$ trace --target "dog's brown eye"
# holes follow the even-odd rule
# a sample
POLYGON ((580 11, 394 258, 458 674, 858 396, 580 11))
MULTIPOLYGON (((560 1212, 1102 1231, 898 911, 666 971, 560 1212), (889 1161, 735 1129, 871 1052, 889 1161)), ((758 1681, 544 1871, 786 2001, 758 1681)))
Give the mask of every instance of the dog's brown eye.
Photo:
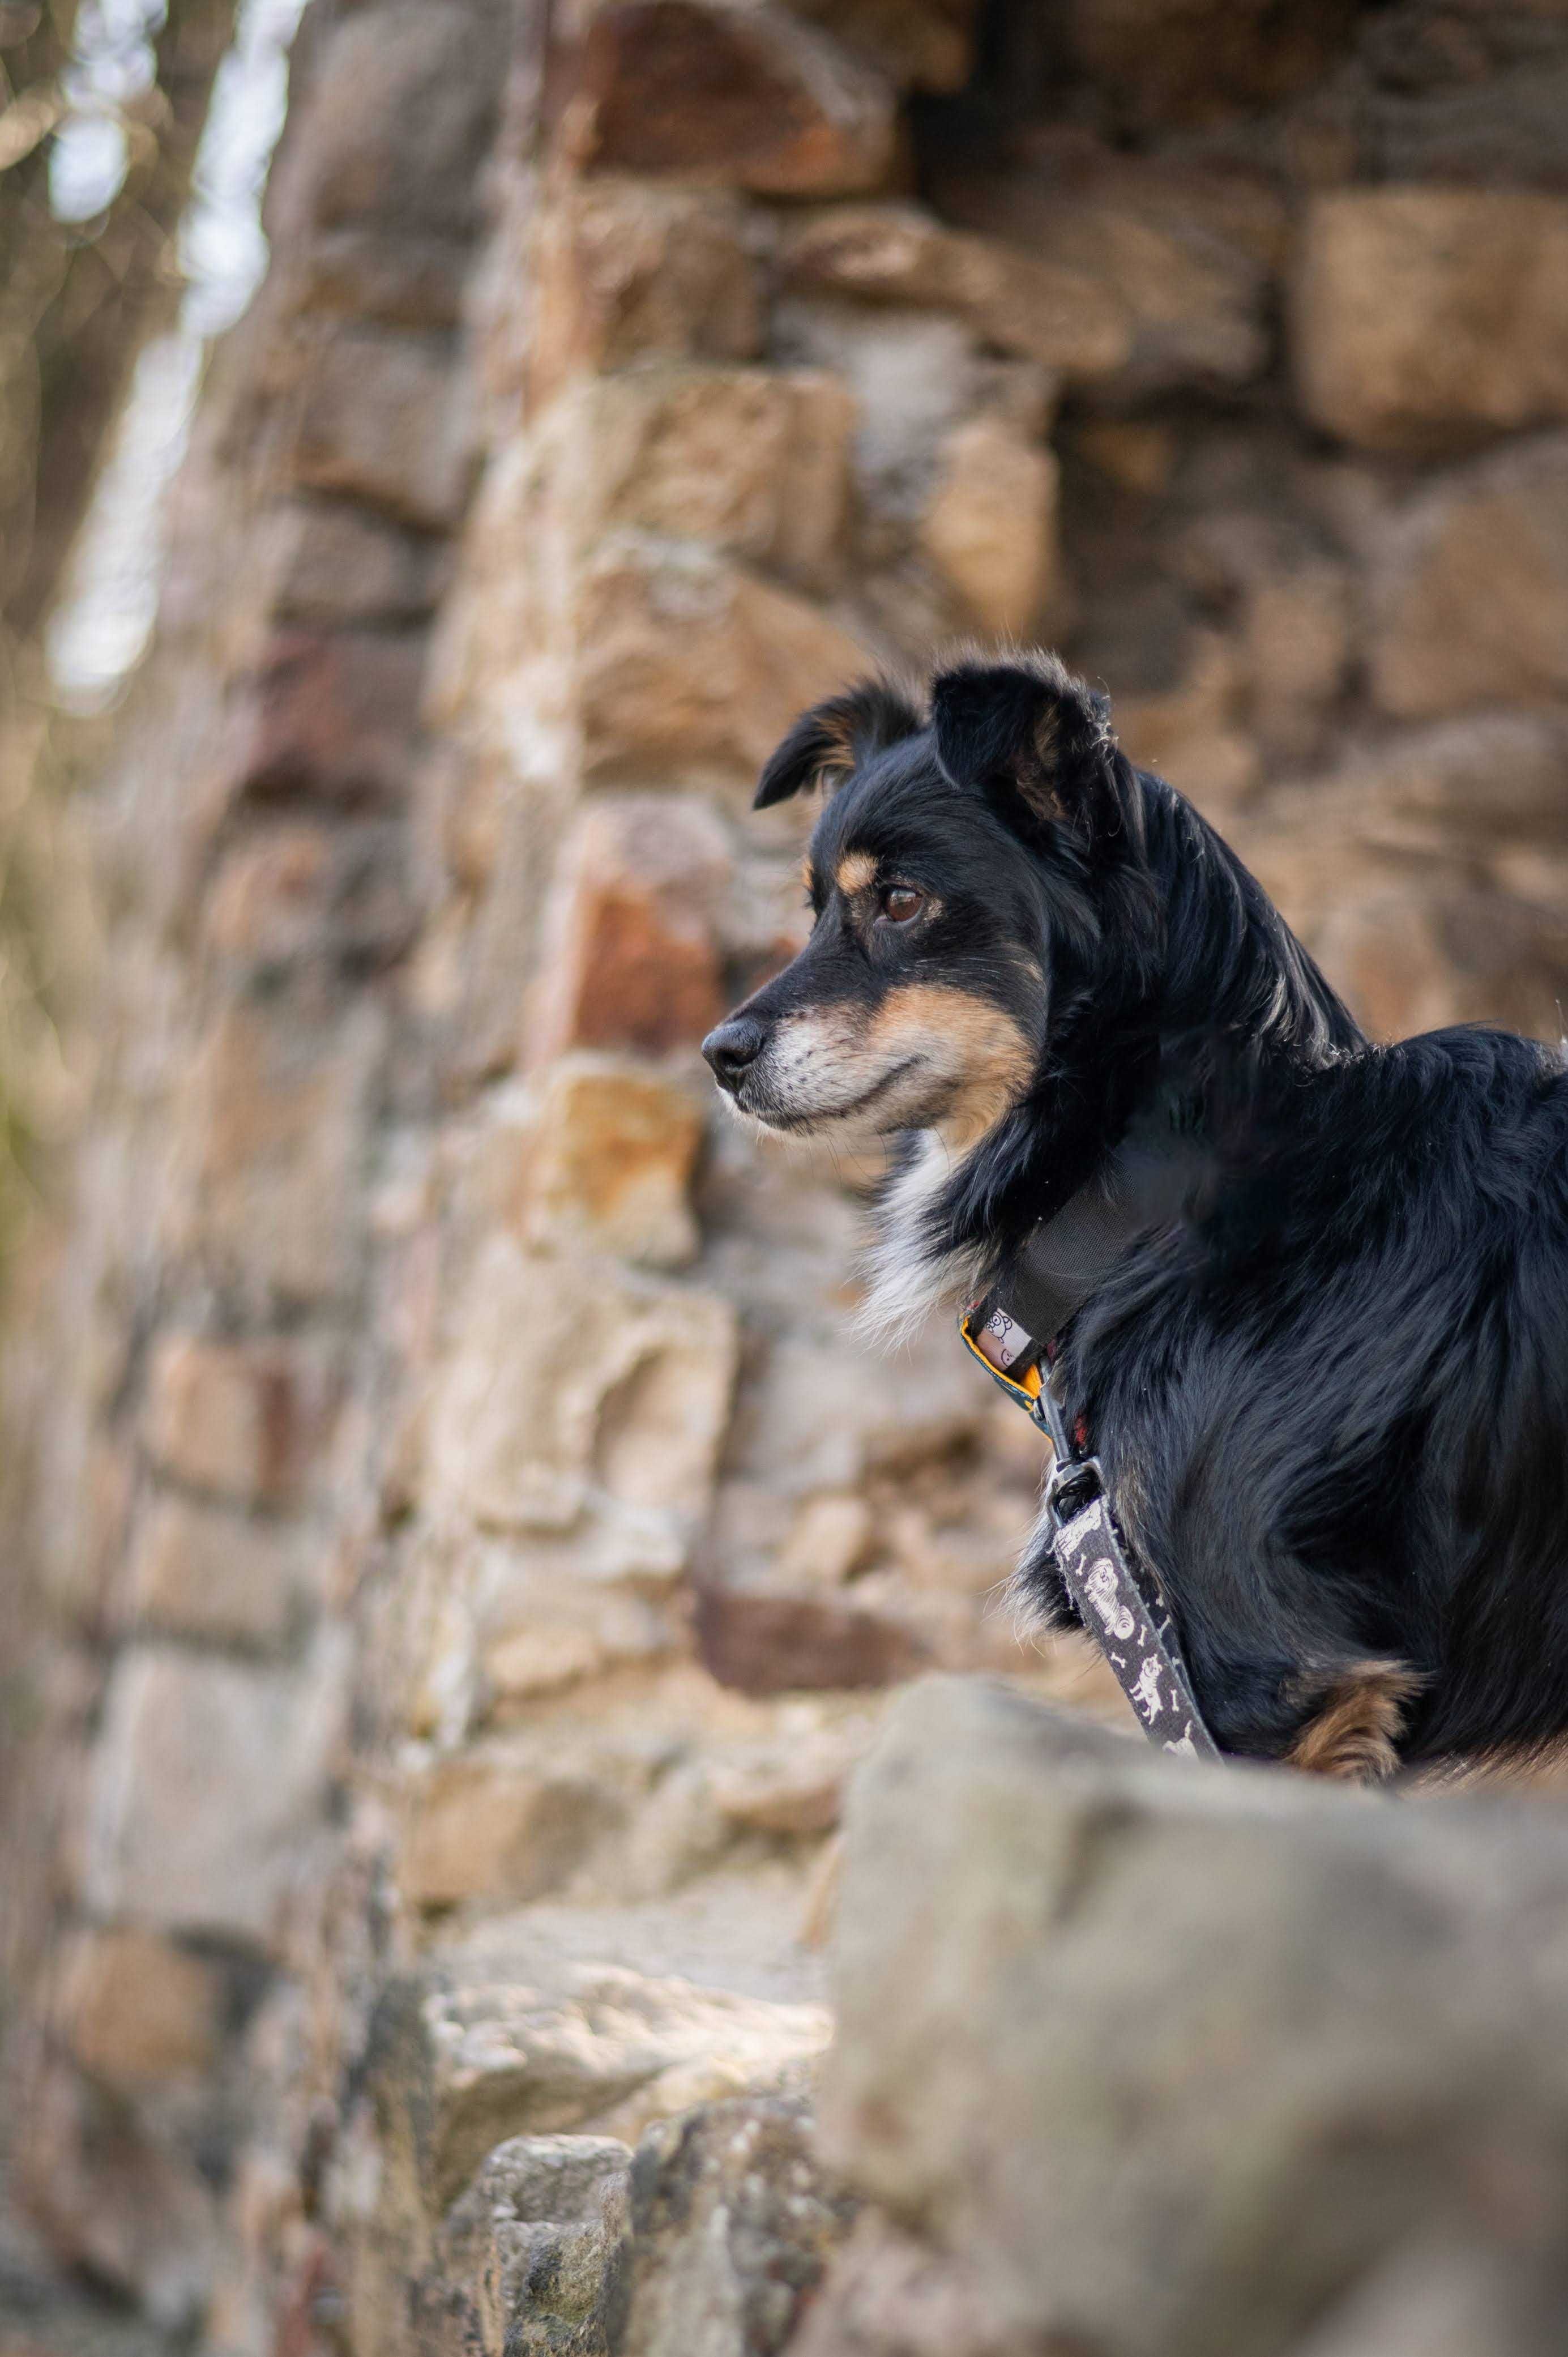
POLYGON ((908 923, 919 913, 925 903, 925 895, 911 887, 897 885, 886 889, 881 897, 881 914, 893 924, 908 923))

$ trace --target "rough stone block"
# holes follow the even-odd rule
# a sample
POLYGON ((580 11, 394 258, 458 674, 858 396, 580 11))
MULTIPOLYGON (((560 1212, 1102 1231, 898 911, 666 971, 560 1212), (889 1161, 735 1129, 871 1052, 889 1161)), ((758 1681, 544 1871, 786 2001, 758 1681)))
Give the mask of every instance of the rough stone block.
POLYGON ((1371 685, 1378 704, 1399 716, 1424 719, 1487 704, 1542 703, 1568 692, 1568 439, 1553 437, 1506 450, 1422 491, 1381 535, 1372 577, 1371 685))
POLYGON ((581 656, 578 687, 587 773, 596 778, 642 781, 675 776, 704 782, 748 785, 800 709, 864 673, 868 658, 858 643, 815 605, 754 578, 726 559, 694 546, 674 550, 623 535, 607 542, 585 569, 578 608, 581 656))
POLYGON ((433 1404, 428 1456, 435 1490, 488 1528, 536 1534, 540 1566, 557 1560, 562 1577, 663 1581, 679 1576, 707 1501, 717 1452, 728 1416, 736 1349, 734 1310, 715 1296, 630 1276, 614 1263, 531 1257, 502 1235, 486 1246, 455 1323, 455 1345, 433 1404), (585 1335, 585 1305, 591 1305, 592 1339, 585 1335))
POLYGON ((855 406, 846 387, 820 371, 684 368, 677 371, 638 371, 596 384, 584 399, 583 506, 599 529, 615 526, 701 541, 811 582, 832 577, 844 529, 855 406))
POLYGON ((442 339, 364 330, 338 331, 317 345, 304 376, 285 468, 292 481, 305 489, 347 496, 429 530, 450 530, 458 520, 467 496, 472 468, 472 429, 466 383, 450 344, 442 339))
POLYGON ((918 1633, 897 1620, 841 1599, 768 1589, 715 1586, 703 1587, 697 1598, 695 1623, 703 1664, 720 1684, 757 1696, 812 1690, 858 1690, 900 1683, 929 1664, 929 1654, 918 1633))
POLYGON ((832 195, 873 188, 887 178, 895 159, 897 120, 894 92, 883 78, 817 29, 770 5, 736 6, 711 0, 611 0, 594 13, 574 62, 561 133, 575 163, 606 169, 717 182, 771 196, 832 195))
POLYGON ((131 2097, 175 2082, 197 2083, 213 2069, 222 2043, 226 1991, 220 1967, 141 1927, 124 1926, 80 1932, 58 1957, 53 2018, 75 2061, 88 2076, 105 2088, 131 2097))
POLYGON ((957 90, 968 80, 972 65, 978 0, 790 0, 796 13, 826 26, 851 48, 871 58, 897 86, 940 92, 957 90))
POLYGON ((694 799, 645 795, 599 802, 586 812, 564 854, 553 907, 547 914, 542 975, 528 1017, 528 1045, 534 1060, 543 1061, 568 1049, 632 1049, 656 1054, 696 1044, 725 1011, 725 989, 715 925, 716 907, 731 866, 728 841, 713 813, 694 799))
POLYGON ((585 2136, 510 2137, 489 2155, 442 2223, 439 2268, 445 2287, 464 2301, 480 2357, 554 2357, 564 2345, 591 2357, 604 2345, 604 2310, 624 2229, 629 2149, 618 2139, 585 2136))
POLYGON ((570 183, 540 210, 529 264, 535 287, 528 381, 535 402, 542 402, 571 374, 620 369, 635 359, 659 357, 746 361, 759 350, 762 329, 757 264, 747 249, 745 219, 736 200, 722 194, 612 179, 570 183))
POLYGON ((1062 597, 1057 536, 1058 468, 1054 455, 1029 441, 1000 418, 981 416, 959 427, 942 446, 933 494, 919 524, 921 549, 967 614, 993 635, 1026 640, 1062 597))
POLYGON ((703 1128, 703 1115, 690 1090, 634 1064, 578 1055, 557 1063, 546 1079, 531 1161, 525 1217, 528 1232, 542 1243, 560 1238, 655 1267, 679 1267, 695 1256, 700 1241, 688 1194, 703 1128))
POLYGON ((230 999, 205 1043, 181 1110, 193 1135, 185 1206, 175 1240, 230 1297, 261 1303, 317 1304, 347 1295, 357 1275, 364 1210, 363 1181, 374 1095, 385 1045, 385 1011, 363 998, 337 1021, 317 1022, 288 998, 230 999))
POLYGON ((343 802, 398 802, 405 796, 412 771, 425 651, 423 636, 280 629, 266 641, 252 671, 240 681, 229 717, 224 761, 225 779, 233 791, 263 799, 309 795, 343 802))
POLYGON ((647 2126, 696 2104, 754 2092, 768 2092, 816 2059, 832 2033, 829 2017, 821 2005, 778 2002, 603 1964, 563 1962, 534 1984, 474 1986, 425 1996, 418 2004, 418 2034, 432 2083, 433 2118, 427 2165, 434 2200, 443 2209, 467 2182, 479 2160, 505 2137, 589 2130, 635 2138, 647 2126))
POLYGON ((1568 416, 1568 199, 1521 190, 1426 188, 1344 189, 1314 198, 1303 227, 1291 298, 1291 340, 1298 399, 1312 423, 1362 448, 1417 454, 1568 416))
POLYGON ((339 1394, 335 1364, 323 1347, 295 1339, 231 1342, 168 1332, 155 1341, 150 1357, 144 1421, 144 1441, 152 1463, 178 1482, 248 1506, 291 1507, 304 1500, 331 1432, 339 1394))
POLYGON ((322 1594, 327 1543, 318 1533, 294 1525, 242 1517, 226 1509, 168 1494, 156 1498, 147 1510, 131 1556, 128 1612, 145 1631, 214 1643, 263 1647, 282 1645, 299 1631, 322 1594))
POLYGON ((490 1747, 439 1761, 413 1785, 399 1876, 403 1895, 414 1908, 437 1909, 477 1899, 493 1905, 525 1902, 560 1887, 583 1862, 593 1843, 620 1822, 615 1796, 591 1779, 543 1772, 532 1760, 517 1760, 502 1748, 490 1747))
POLYGON ((651 2129, 639 2148, 631 2171, 628 2247, 611 2306, 615 2347, 627 2357, 693 2357, 723 2348, 746 2351, 748 2357, 775 2357, 790 2345, 818 2291, 829 2258, 843 2241, 859 2205, 820 2165, 809 2114, 802 2103, 755 2098, 714 2105, 651 2129))
POLYGON ((850 204, 812 212, 798 224, 785 222, 779 263, 785 285, 793 289, 916 307, 944 307, 961 312, 990 343, 1040 363, 1068 380, 1090 380, 1114 371, 1129 361, 1133 341, 1130 316, 1116 295, 1088 274, 987 239, 948 229, 929 213, 915 206, 850 204))
POLYGON ((295 297, 301 311, 393 328, 448 329, 459 325, 472 253, 467 240, 403 229, 392 231, 349 227, 318 233, 295 264, 295 297))
POLYGON ((1456 1798, 1372 1800, 1273 1771, 1177 1763, 983 1682, 941 1680, 907 1696, 853 1790, 832 1969, 841 2014, 822 2086, 822 2149, 829 2165, 980 2274, 1004 2325, 1032 2348, 1062 2337, 1114 2357, 1239 2348, 1280 2357, 1386 2263, 1423 2244, 1469 2243, 1526 2268, 1560 2248, 1568 2196, 1562 2127, 1568 2114, 1568 1837, 1553 1816, 1456 1798), (1500 2203, 1489 2190, 1500 2168, 1511 2190, 1500 2203))
POLYGON ((320 1826, 328 1774, 341 1731, 345 1661, 341 1646, 323 1641, 299 1670, 260 1668, 152 1646, 129 1647, 114 1664, 91 1773, 82 1878, 86 1904, 104 1915, 127 1914, 166 1931, 211 1934, 269 1947, 279 1938, 284 1905, 306 1867, 311 1839, 320 1826))

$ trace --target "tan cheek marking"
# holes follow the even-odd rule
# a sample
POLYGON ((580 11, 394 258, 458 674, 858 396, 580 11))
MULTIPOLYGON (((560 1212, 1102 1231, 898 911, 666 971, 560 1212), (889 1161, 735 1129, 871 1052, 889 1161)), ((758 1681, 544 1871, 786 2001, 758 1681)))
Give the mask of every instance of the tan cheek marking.
POLYGON ((878 1049, 897 1050, 900 1043, 929 1049, 950 1063, 956 1051, 962 1073, 952 1103, 939 1128, 950 1150, 966 1151, 989 1131, 1022 1093, 1034 1069, 1035 1051, 1019 1023, 993 1003, 949 986, 916 983, 892 992, 869 1028, 868 1039, 878 1049))
POLYGON ((835 881, 840 891, 848 898, 868 889, 875 883, 878 865, 871 854, 863 851, 850 852, 839 862, 835 874, 835 881))

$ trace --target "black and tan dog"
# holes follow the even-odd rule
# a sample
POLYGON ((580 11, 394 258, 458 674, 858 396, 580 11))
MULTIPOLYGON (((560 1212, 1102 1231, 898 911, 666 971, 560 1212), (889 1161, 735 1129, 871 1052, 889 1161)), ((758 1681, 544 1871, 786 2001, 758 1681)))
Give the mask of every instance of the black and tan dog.
MULTIPOLYGON (((1069 1410, 1092 1431, 1121 1523, 1165 1589, 1202 1710, 1224 1749, 1346 1774, 1385 1773, 1398 1763, 1530 1753, 1568 1732, 1568 1074, 1559 1055, 1497 1030, 1457 1028, 1388 1047, 1370 1044, 1241 863, 1181 796, 1118 751, 1104 706, 1049 657, 954 667, 935 680, 929 716, 896 688, 873 683, 805 715, 767 768, 757 803, 827 788, 809 860, 815 929, 800 956, 709 1038, 703 1052, 736 1106, 773 1130, 897 1138, 877 1218, 870 1313, 896 1335, 940 1300, 974 1296, 1038 1222, 1127 1152, 1186 1157, 1185 1212, 1138 1235, 1068 1328, 1060 1363, 1069 1410)), ((1069 1612, 1041 1531, 1021 1564, 1023 1591, 1048 1622, 1069 1612)))

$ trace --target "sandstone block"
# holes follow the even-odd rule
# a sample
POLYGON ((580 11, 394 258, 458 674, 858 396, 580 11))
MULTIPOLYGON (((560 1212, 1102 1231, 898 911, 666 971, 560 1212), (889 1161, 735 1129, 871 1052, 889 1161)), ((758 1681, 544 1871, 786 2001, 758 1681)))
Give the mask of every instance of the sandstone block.
POLYGON ((205 1491, 240 1504, 286 1507, 302 1501, 331 1432, 339 1393, 335 1367, 322 1348, 296 1340, 231 1342, 170 1332, 159 1338, 151 1351, 144 1420, 144 1444, 156 1468, 193 1490, 205 1491))
POLYGON ((615 2346, 628 2357, 689 2357, 729 2348, 768 2357, 786 2350, 814 2299, 830 2256, 843 2242, 859 2204, 823 2171, 816 2155, 811 2118, 802 2103, 755 2098, 714 2105, 651 2129, 639 2147, 631 2174, 628 2248, 614 2302, 615 2346))
POLYGON ((214 2067, 222 2040, 225 1992, 220 1968, 144 1928, 123 1926, 78 1932, 58 1959, 53 2018, 78 2066, 102 2087, 132 2096, 175 2082, 198 2082, 214 2067))
POLYGON ((1551 1039, 1562 1036, 1558 1004, 1568 984, 1568 928, 1559 902, 1541 904, 1504 890, 1492 889, 1451 873, 1415 884, 1369 880, 1366 889, 1337 896, 1313 944, 1374 1037, 1391 1039, 1459 1022, 1482 1021, 1551 1039))
POLYGON ((564 2341, 587 2356, 603 2343, 605 2305, 624 2227, 629 2149, 618 2139, 585 2135, 509 2138, 490 2153, 443 2222, 440 2240, 440 2271, 449 2298, 455 2290, 472 2319, 470 2342, 486 2357, 554 2357, 564 2341))
POLYGON ((811 582, 832 576, 844 528, 854 406, 847 388, 822 371, 690 368, 638 372, 601 382, 584 396, 583 506, 600 529, 616 526, 701 541, 811 582))
POLYGON ((433 1404, 428 1458, 437 1492, 488 1528, 532 1534, 540 1569, 557 1563, 563 1578, 636 1578, 659 1584, 679 1576, 708 1498, 716 1455, 727 1420, 736 1349, 734 1313, 718 1297, 630 1275, 613 1263, 530 1257, 508 1238, 499 1235, 485 1248, 455 1324, 454 1348, 433 1404), (585 1305, 591 1305, 592 1340, 585 1341, 585 1305))
POLYGON ((287 999, 232 998, 225 1005, 204 1047, 181 1109, 193 1135, 186 1204, 177 1241, 230 1296, 262 1303, 314 1304, 344 1296, 355 1280, 363 1212, 363 1173, 373 1101, 385 1044, 384 1012, 363 998, 336 1022, 317 1022, 287 999))
POLYGON ((823 2084, 822 2149, 829 2165, 978 2271, 1019 2342, 1037 2348, 1058 2334, 1116 2357, 1228 2347, 1279 2357, 1396 2253, 1451 2240, 1537 2263, 1556 2247, 1568 2194, 1563 2155, 1568 1840, 1553 1819, 1461 1799, 1372 1801, 1274 1772, 1177 1763, 977 1681, 940 1681, 907 1696, 853 1790, 833 1972, 842 2012, 823 2084), (1498 2210, 1480 2189, 1505 2154, 1513 2194, 1498 2210))
POLYGON ((224 770, 234 790, 260 798, 306 794, 348 802, 394 802, 403 800, 411 774, 425 651, 422 637, 280 629, 265 643, 253 670, 238 685, 229 720, 224 770))
POLYGON ((241 1517, 229 1510, 166 1493, 154 1499, 142 1525, 131 1559, 129 1611, 145 1631, 214 1643, 263 1647, 282 1645, 301 1629, 322 1591, 327 1544, 318 1534, 294 1526, 241 1517))
POLYGON ((352 498, 425 529, 448 530, 457 522, 468 493, 472 461, 471 423, 467 390, 450 346, 441 339, 363 330, 338 331, 317 345, 304 377, 285 469, 293 482, 306 489, 352 498))
POLYGON ((1282 8, 1269 0, 1069 0, 1065 31, 1077 65, 1101 86, 1127 124, 1147 129, 1158 124, 1197 124, 1220 119, 1234 110, 1268 106, 1316 81, 1348 44, 1355 14, 1349 0, 1289 0, 1282 8))
POLYGON ((1568 417, 1568 199, 1524 190, 1413 188, 1340 190, 1314 198, 1304 224, 1291 300, 1292 351, 1299 401, 1311 422, 1363 448, 1415 453, 1568 417))
POLYGON ((1059 603, 1061 592, 1057 539, 1058 468, 1055 457, 998 418, 982 416, 959 427, 942 446, 934 491, 920 523, 920 544, 925 554, 969 616, 994 636, 1021 639, 1032 636, 1043 612, 1059 603))
POLYGON ((646 795, 596 802, 585 814, 563 856, 553 906, 547 914, 541 982, 529 1012, 528 1044, 533 1059, 542 1061, 570 1048, 634 1049, 656 1054, 696 1044, 724 1012, 726 997, 714 920, 718 897, 731 867, 727 839, 713 813, 694 799, 646 795))
POLYGON ((1428 718, 1485 704, 1542 703, 1568 691, 1568 440, 1553 437, 1499 453, 1421 493, 1384 533, 1372 577, 1371 684, 1383 709, 1403 717, 1428 718))
POLYGON ((696 1603, 696 1631, 703 1665, 723 1684, 757 1696, 811 1690, 850 1690, 884 1686, 911 1677, 926 1665, 929 1656, 918 1635, 897 1620, 835 1598, 713 1585, 703 1587, 696 1603))
POLYGON ((746 360, 760 348, 761 322, 756 264, 746 247, 745 219, 733 198, 708 192, 606 178, 568 184, 540 210, 531 261, 535 306, 528 375, 535 402, 543 402, 568 376, 623 368, 629 361, 655 356, 746 360))
POLYGON ((611 0, 592 16, 577 56, 561 131, 574 161, 607 169, 718 182, 772 196, 848 193, 875 187, 887 178, 896 156, 895 95, 882 77, 824 35, 779 8, 709 4, 711 0, 611 0))
POLYGON ((450 329, 460 323, 472 250, 467 240, 403 228, 391 232, 354 226, 319 232, 295 263, 295 297, 301 311, 393 328, 450 329))
POLYGON ((779 1574, 784 1584, 835 1587, 852 1576, 865 1562, 875 1541, 875 1519, 868 1500, 852 1492, 830 1492, 805 1500, 797 1512, 779 1557, 779 1574))
POLYGON ((417 1781, 410 1795, 410 1813, 398 1877, 404 1897, 414 1908, 436 1909, 477 1899, 496 1905, 526 1901, 559 1887, 584 1860, 593 1843, 619 1822, 614 1796, 593 1780, 549 1774, 495 1748, 443 1760, 417 1781))
POLYGON ((702 1135, 703 1115, 690 1091, 635 1064, 578 1055, 557 1062, 545 1082, 529 1178, 526 1221, 529 1232, 543 1243, 558 1237, 651 1266, 676 1268, 694 1257, 700 1242, 689 1199, 690 1183, 702 1135))
POLYGON ((425 1996, 419 2005, 419 2031, 431 2083, 434 2110, 428 2167, 435 2201, 444 2208, 467 2183, 479 2160, 505 2137, 588 2130, 636 2138, 647 2126, 698 2103, 774 2089, 820 2055, 832 2029, 825 2009, 819 2005, 778 2002, 603 1964, 562 1963, 535 1985, 478 1985, 425 1996))
POLYGON ((800 709, 865 673, 867 658, 859 644, 814 605, 754 578, 716 554, 696 548, 657 547, 624 534, 607 542, 585 569, 578 613, 581 657, 578 687, 587 773, 598 779, 643 781, 672 775, 718 784, 748 783, 800 709))
POLYGON ((153 1646, 132 1646, 120 1656, 110 1680, 102 1730, 91 1763, 81 1882, 88 1906, 107 1915, 128 1914, 166 1931, 213 1934, 268 1948, 278 1939, 284 1905, 304 1867, 325 1805, 327 1782, 340 1730, 345 1664, 340 1646, 322 1642, 299 1671, 249 1666, 153 1646))
POLYGON ((1069 380, 1088 380, 1112 372, 1127 361, 1133 346, 1130 317, 1118 297, 1089 274, 987 239, 950 230, 919 208, 900 204, 849 204, 812 212, 798 224, 785 223, 779 265, 787 286, 890 304, 948 307, 961 312, 990 344, 1032 360, 1069 380))

